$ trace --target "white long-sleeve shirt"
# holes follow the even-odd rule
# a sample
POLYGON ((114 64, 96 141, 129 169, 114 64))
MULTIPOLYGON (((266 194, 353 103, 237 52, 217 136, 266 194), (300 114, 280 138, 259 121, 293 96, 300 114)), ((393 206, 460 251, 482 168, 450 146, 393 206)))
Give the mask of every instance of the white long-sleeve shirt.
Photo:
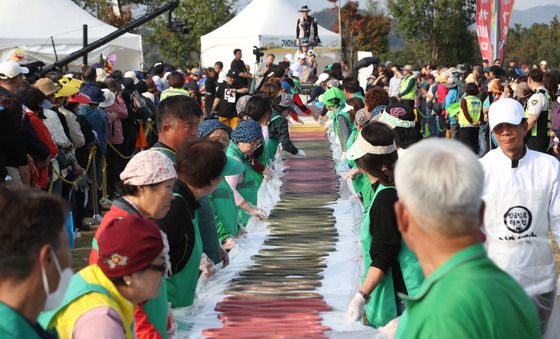
POLYGON ((483 230, 486 234, 488 255, 497 265, 517 280, 531 297, 553 291, 556 284, 555 264, 549 237, 549 228, 559 244, 560 242, 560 162, 549 155, 527 149, 525 156, 517 162, 510 160, 499 148, 490 152, 480 160, 485 172, 483 198, 486 205, 483 230))

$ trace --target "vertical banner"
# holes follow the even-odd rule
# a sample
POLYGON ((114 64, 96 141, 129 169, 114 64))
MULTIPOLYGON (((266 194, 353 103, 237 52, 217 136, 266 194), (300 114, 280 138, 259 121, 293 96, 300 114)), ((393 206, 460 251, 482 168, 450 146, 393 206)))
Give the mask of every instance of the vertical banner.
POLYGON ((492 23, 493 11, 493 0, 477 0, 476 5, 476 27, 478 39, 479 46, 483 59, 486 59, 492 62, 492 46, 490 38, 491 27, 492 23))
POLYGON ((515 0, 500 0, 500 20, 499 20, 501 36, 499 42, 499 57, 504 61, 505 54, 505 50, 508 28, 513 8, 515 0))

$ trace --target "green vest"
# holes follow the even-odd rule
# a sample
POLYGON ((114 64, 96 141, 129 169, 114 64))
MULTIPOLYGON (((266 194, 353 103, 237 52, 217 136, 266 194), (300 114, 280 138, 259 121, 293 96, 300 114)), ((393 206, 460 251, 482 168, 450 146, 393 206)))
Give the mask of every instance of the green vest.
MULTIPOLYGON (((363 206, 368 206, 371 201, 371 185, 368 178, 362 173, 358 173, 353 177, 352 183, 354 191, 362 197, 363 206)), ((347 150, 352 146, 360 132, 357 128, 354 128, 351 133, 347 141, 346 146, 347 150)), ((355 161, 351 160, 347 160, 348 165, 353 169, 357 168, 355 161)))
MULTIPOLYGON (((199 229, 198 220, 198 213, 195 212, 195 216, 191 216, 193 224, 195 238, 194 241, 194 246, 190 257, 187 263, 180 272, 178 272, 166 279, 167 293, 167 297, 173 309, 174 308, 191 306, 194 301, 195 293, 199 276, 199 269, 202 252, 202 240, 199 229)), ((177 193, 173 193, 175 197, 185 200, 183 196, 177 193)))
POLYGON ((349 127, 350 133, 349 138, 356 129, 356 125, 351 122, 350 117, 348 112, 341 112, 342 108, 338 108, 340 109, 335 113, 333 121, 333 130, 335 134, 341 143, 342 145, 343 141, 346 146, 348 142, 348 138, 346 141, 341 140, 341 135, 339 134, 337 121, 339 116, 342 116, 346 121, 349 127))
MULTIPOLYGON (((258 189, 257 182, 258 174, 253 169, 248 161, 236 145, 231 141, 227 153, 227 155, 241 162, 244 166, 243 177, 243 181, 235 188, 245 200, 256 207, 257 201, 257 195, 258 189)), ((243 209, 239 209, 239 221, 241 225, 246 226, 251 215, 243 209)))
POLYGON ((37 339, 41 339, 37 332, 33 328, 31 323, 20 314, 8 306, 0 302, 0 338, 14 338, 37 339))
MULTIPOLYGON (((384 277, 373 291, 365 307, 365 311, 367 319, 369 325, 378 328, 385 325, 397 316, 397 312, 395 298, 396 294, 394 289, 392 271, 389 269, 384 277)), ((409 294, 414 295, 417 291, 424 279, 423 273, 414 254, 408 248, 405 243, 401 239, 401 249, 398 256, 398 261, 403 275, 403 279, 409 294)), ((362 284, 365 279, 371 264, 370 250, 372 239, 372 235, 370 231, 370 210, 379 192, 388 188, 394 188, 394 186, 389 186, 379 185, 377 189, 373 194, 370 205, 365 212, 360 236, 360 240, 362 248, 363 263, 364 272, 362 278, 362 284)))
MULTIPOLYGON (((540 89, 535 93, 540 93, 545 96, 548 104, 546 109, 540 113, 538 118, 536 122, 532 128, 530 136, 535 137, 549 137, 551 129, 551 122, 552 102, 551 98, 547 91, 540 89)), ((529 112, 526 105, 525 114, 525 118, 529 118, 529 112)))
MULTIPOLYGON (((466 102, 468 114, 470 115, 473 124, 477 124, 480 120, 482 109, 482 103, 478 97, 474 96, 467 96, 464 98, 466 102)), ((458 116, 458 122, 460 126, 464 126, 471 125, 466 118, 461 109, 458 116)))
MULTIPOLYGON (((213 192, 208 196, 211 203, 214 214, 217 232, 220 242, 222 243, 230 237, 237 237, 239 230, 239 217, 238 213, 239 209, 235 203, 233 192, 231 188, 224 178, 213 192)), ((229 159, 227 161, 235 161, 229 159)))
MULTIPOLYGON (((408 86, 410 82, 414 79, 414 75, 409 75, 409 76, 405 78, 401 81, 400 86, 399 92, 402 93, 408 86)), ((416 90, 417 89, 413 88, 411 90, 402 96, 401 95, 401 99, 410 100, 414 100, 416 95, 416 90)))

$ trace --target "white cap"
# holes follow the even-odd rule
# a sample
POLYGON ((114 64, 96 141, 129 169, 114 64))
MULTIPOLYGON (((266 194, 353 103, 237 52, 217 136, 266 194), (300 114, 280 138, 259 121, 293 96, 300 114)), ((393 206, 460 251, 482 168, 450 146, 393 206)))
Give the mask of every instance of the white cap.
POLYGON ((490 105, 489 112, 489 123, 491 132, 497 125, 504 123, 515 125, 519 125, 524 117, 524 113, 522 105, 517 101, 513 99, 509 98, 503 98, 494 102, 490 105))
POLYGON ((0 65, 0 79, 5 80, 13 78, 20 75, 21 74, 27 74, 29 73, 29 69, 25 67, 20 66, 16 61, 10 60, 8 61, 2 62, 0 65))
POLYGON ((318 79, 315 83, 316 86, 318 86, 323 82, 329 79, 329 74, 325 73, 321 73, 318 78, 318 79))
POLYGON ((116 99, 115 94, 113 93, 108 89, 102 89, 103 94, 105 98, 105 99, 101 104, 100 102, 99 107, 104 108, 108 107, 114 104, 114 103, 116 99))
POLYGON ((298 54, 298 59, 306 59, 306 55, 305 53, 302 53, 298 54))
POLYGON ((412 72, 413 70, 412 66, 410 65, 405 65, 403 68, 403 70, 406 70, 412 72))
POLYGON ((345 102, 345 106, 342 110, 342 112, 348 112, 354 109, 354 107, 346 103, 345 102))
POLYGON ((378 154, 376 155, 391 154, 397 150, 394 140, 391 145, 385 146, 375 146, 370 144, 360 133, 355 141, 350 148, 346 151, 346 159, 351 160, 355 160, 360 158, 367 154, 378 154))
POLYGON ((289 62, 293 62, 294 58, 293 54, 287 53, 289 54, 287 54, 283 57, 289 61, 289 62))
POLYGON ((546 60, 542 60, 540 63, 540 65, 547 65, 547 61, 546 60))
POLYGON ((128 71, 124 73, 124 78, 128 78, 133 79, 134 84, 136 85, 139 81, 134 71, 128 71))

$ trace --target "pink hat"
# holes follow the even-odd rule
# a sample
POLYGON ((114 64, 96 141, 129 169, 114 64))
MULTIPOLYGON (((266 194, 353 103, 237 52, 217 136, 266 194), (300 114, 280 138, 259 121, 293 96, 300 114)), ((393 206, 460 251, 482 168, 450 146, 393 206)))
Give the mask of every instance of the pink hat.
POLYGON ((124 184, 136 186, 150 185, 160 183, 177 177, 173 162, 166 156, 160 152, 152 150, 146 150, 135 155, 128 163, 124 171, 119 175, 124 184))

